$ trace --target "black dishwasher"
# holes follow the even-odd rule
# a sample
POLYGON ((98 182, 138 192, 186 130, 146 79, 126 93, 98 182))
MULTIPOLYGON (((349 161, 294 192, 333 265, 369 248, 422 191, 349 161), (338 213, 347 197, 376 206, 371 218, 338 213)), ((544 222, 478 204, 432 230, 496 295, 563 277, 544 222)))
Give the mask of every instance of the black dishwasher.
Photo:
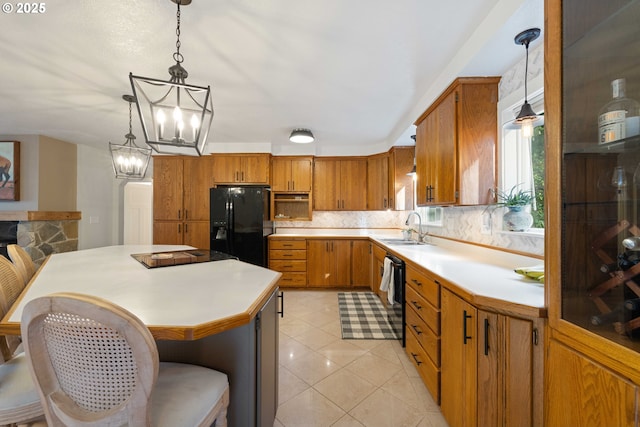
POLYGON ((401 343, 404 348, 406 344, 405 329, 406 318, 405 309, 405 264, 403 260, 387 252, 386 256, 391 262, 393 269, 393 283, 390 285, 394 287, 393 304, 387 304, 387 317, 389 322, 401 343))

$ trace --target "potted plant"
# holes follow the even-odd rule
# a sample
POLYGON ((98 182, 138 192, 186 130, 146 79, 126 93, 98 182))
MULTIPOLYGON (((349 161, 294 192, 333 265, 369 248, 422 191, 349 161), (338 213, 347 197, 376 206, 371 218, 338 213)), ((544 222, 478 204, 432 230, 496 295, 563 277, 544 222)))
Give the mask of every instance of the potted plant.
POLYGON ((497 190, 496 192, 497 204, 508 208, 508 210, 503 216, 503 227, 510 231, 525 231, 529 229, 533 223, 533 216, 524 208, 532 203, 534 197, 531 191, 519 189, 519 184, 512 187, 508 192, 497 190))

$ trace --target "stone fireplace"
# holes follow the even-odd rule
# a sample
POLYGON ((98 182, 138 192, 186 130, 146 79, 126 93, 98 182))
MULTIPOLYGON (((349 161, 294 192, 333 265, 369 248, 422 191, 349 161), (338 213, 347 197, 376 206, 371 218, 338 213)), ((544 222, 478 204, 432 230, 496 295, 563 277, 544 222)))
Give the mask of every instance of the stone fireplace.
POLYGON ((47 256, 51 254, 78 250, 78 222, 81 218, 81 212, 37 211, 22 211, 14 212, 2 211, 0 215, 0 253, 4 251, 6 256, 6 244, 16 243, 27 251, 36 265, 40 266, 47 256))

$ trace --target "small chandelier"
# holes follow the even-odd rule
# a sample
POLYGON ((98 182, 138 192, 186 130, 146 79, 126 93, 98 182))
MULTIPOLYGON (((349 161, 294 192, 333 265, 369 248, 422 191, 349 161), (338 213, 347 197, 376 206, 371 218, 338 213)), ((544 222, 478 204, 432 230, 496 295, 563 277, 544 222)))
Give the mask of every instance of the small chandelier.
POLYGON ((129 103, 129 132, 125 135, 126 141, 124 144, 120 145, 109 142, 109 147, 112 159, 113 170, 116 178, 129 179, 144 179, 151 154, 151 149, 138 147, 134 141, 136 137, 132 133, 132 108, 131 104, 135 101, 135 97, 131 95, 123 95, 122 98, 129 103))
POLYGON ((169 154, 202 155, 205 148, 208 134, 214 114, 213 109, 210 87, 187 85, 184 80, 189 76, 186 69, 181 66, 184 59, 180 51, 180 5, 190 5, 191 0, 170 0, 177 4, 176 51, 172 56, 176 63, 168 69, 171 78, 167 81, 137 76, 130 73, 129 77, 136 100, 137 108, 141 121, 146 143, 156 152, 169 154))
POLYGON ((531 106, 528 102, 527 95, 528 63, 528 50, 530 42, 538 38, 541 31, 539 28, 531 28, 521 32, 515 36, 514 41, 517 44, 524 45, 526 50, 525 71, 524 85, 525 93, 525 99, 520 111, 513 122, 515 126, 522 129, 523 135, 525 137, 531 137, 533 133, 533 126, 539 117, 533 110, 531 106))

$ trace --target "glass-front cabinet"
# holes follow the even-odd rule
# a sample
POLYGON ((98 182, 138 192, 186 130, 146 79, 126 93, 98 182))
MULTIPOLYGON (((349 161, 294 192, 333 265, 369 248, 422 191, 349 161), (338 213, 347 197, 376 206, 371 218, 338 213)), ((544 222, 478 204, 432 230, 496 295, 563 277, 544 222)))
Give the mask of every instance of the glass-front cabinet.
POLYGON ((640 352, 640 103, 640 0, 562 0, 561 87, 561 189, 560 193, 561 235, 549 237, 561 239, 561 273, 559 318, 635 352, 640 352))

